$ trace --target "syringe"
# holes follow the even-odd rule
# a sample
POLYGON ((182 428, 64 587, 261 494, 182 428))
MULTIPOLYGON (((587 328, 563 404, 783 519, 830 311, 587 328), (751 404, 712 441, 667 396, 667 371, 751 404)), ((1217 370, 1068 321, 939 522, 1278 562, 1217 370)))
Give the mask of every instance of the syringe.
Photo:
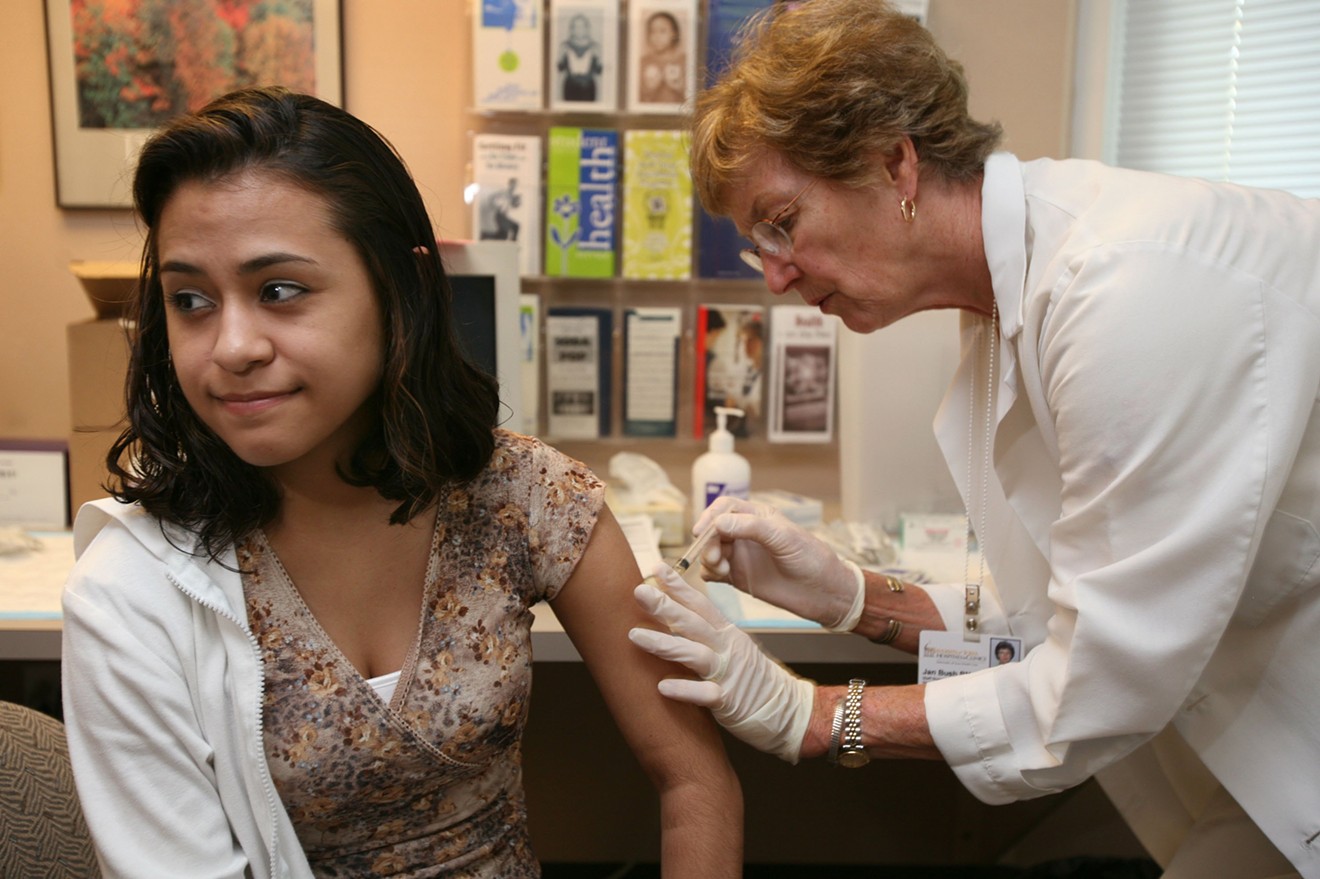
MULTIPOLYGON (((718 533, 713 522, 693 540, 680 557, 672 566, 673 570, 681 576, 695 563, 700 560, 701 555, 711 538, 718 533)), ((647 576, 644 581, 658 588, 662 588, 655 575, 647 576)))

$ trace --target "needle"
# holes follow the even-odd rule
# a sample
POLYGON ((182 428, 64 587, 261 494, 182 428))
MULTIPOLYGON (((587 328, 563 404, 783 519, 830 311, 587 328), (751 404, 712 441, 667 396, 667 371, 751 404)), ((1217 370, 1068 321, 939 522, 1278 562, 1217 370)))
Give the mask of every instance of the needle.
POLYGON ((681 575, 687 571, 693 563, 700 559, 701 554, 711 537, 717 533, 713 522, 697 536, 674 565, 674 570, 681 575))

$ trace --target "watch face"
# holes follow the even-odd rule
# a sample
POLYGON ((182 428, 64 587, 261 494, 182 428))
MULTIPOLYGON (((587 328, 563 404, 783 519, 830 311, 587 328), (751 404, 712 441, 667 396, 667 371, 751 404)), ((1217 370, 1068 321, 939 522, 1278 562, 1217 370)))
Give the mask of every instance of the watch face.
POLYGON ((857 768, 865 765, 870 762, 870 758, 865 750, 857 750, 855 751, 846 751, 841 753, 838 758, 838 765, 848 768, 857 768))

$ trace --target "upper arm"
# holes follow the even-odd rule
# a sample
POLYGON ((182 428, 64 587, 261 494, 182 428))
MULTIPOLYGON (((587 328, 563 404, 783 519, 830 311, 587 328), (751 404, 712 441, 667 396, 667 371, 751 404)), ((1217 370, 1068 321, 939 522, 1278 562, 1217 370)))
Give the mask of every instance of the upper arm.
POLYGON ((724 764, 723 747, 713 722, 704 710, 662 698, 655 687, 660 679, 680 673, 680 669, 633 646, 626 634, 631 627, 651 624, 633 597, 633 589, 643 579, 626 538, 607 506, 602 506, 588 544, 568 581, 551 603, 559 620, 585 662, 626 740, 648 773, 660 784, 678 773, 697 771, 702 765, 724 764))

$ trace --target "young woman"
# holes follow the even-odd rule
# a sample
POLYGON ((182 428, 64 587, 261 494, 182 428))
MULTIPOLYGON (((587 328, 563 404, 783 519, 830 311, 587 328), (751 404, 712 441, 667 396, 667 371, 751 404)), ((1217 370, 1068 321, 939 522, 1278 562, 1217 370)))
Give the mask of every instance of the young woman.
POLYGON ((424 203, 400 159, 375 131, 349 114, 313 98, 272 89, 237 92, 163 129, 142 150, 133 191, 146 236, 127 388, 128 426, 109 454, 114 497, 83 508, 76 524, 77 561, 65 597, 64 687, 69 741, 79 792, 106 876, 310 877, 536 876, 521 782, 520 742, 530 696, 532 604, 549 599, 660 796, 665 875, 738 875, 742 800, 713 723, 654 694, 667 666, 627 644, 636 565, 593 473, 537 440, 498 429, 497 386, 462 356, 452 327, 448 285, 424 203))

